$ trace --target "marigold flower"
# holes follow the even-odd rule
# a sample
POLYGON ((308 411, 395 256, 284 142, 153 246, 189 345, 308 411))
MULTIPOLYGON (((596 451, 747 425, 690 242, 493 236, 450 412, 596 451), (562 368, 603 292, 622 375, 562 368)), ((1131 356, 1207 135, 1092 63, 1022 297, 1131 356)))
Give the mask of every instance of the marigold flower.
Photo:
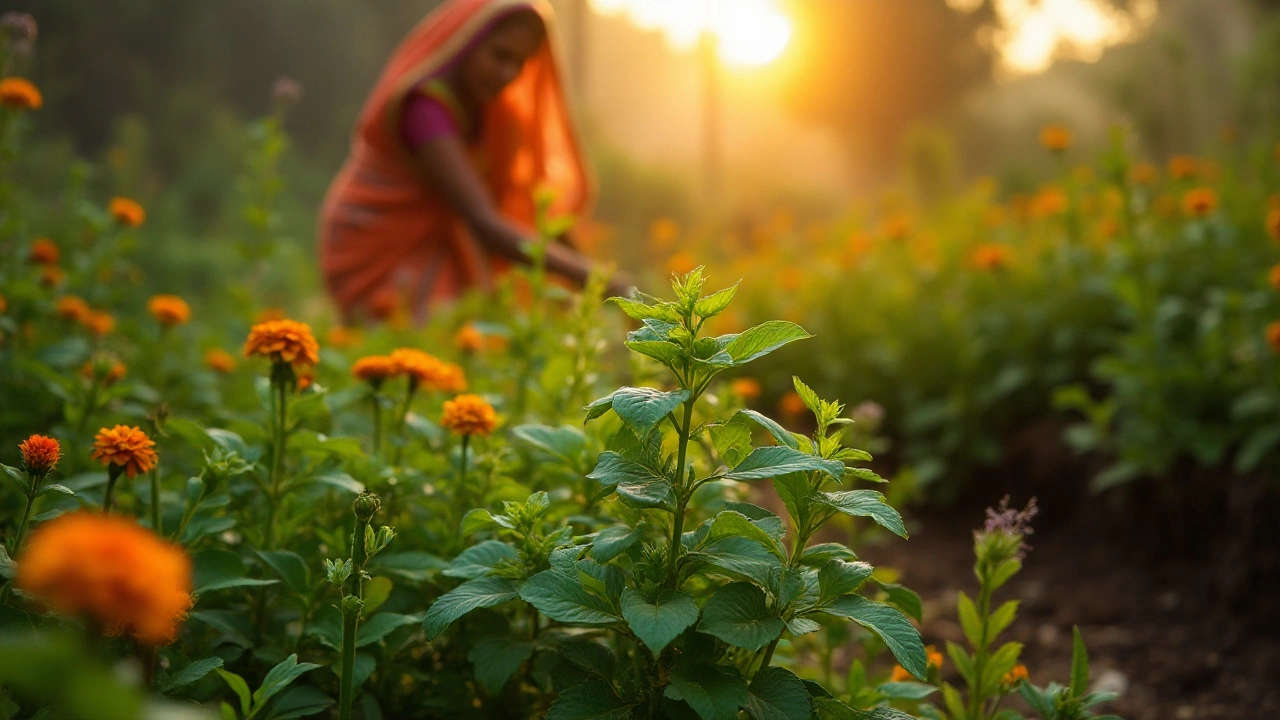
POLYGON ((56 301, 55 306, 57 314, 62 318, 79 322, 86 323, 92 311, 88 304, 82 299, 73 295, 67 295, 61 297, 56 301))
POLYGON ((749 401, 756 399, 762 394, 762 386, 758 379, 750 377, 740 377, 732 380, 730 384, 731 392, 735 395, 749 401))
POLYGON ((145 221, 146 213, 140 204, 131 199, 123 197, 113 197, 109 203, 109 212, 114 219, 123 226, 134 228, 139 227, 145 221))
POLYGON ((1037 193, 1032 202, 1031 214, 1037 217, 1042 218, 1055 216, 1063 214, 1067 209, 1069 202, 1067 195, 1061 188, 1051 186, 1042 189, 1037 193))
POLYGON ((204 354, 204 361, 207 367, 219 373, 226 374, 233 372, 236 366, 236 360, 231 354, 220 348, 211 348, 204 354))
POLYGON ((416 387, 433 391, 455 393, 464 391, 467 386, 465 374, 459 366, 445 362, 423 351, 409 348, 402 348, 393 351, 389 357, 396 369, 396 374, 408 375, 416 387))
POLYGON ((387 379, 399 374, 399 365, 390 356, 380 355, 362 357, 354 363, 351 368, 352 375, 357 379, 369 382, 376 387, 387 379))
POLYGON ((1009 263, 1011 255, 1008 246, 994 243, 985 243, 978 246, 970 253, 969 260, 974 267, 982 270, 991 271, 1005 268, 1009 263))
POLYGON ((88 616, 101 625, 108 636, 130 635, 146 645, 164 645, 172 642, 193 603, 191 561, 181 548, 168 543, 130 519, 80 510, 41 524, 32 534, 18 559, 17 587, 40 598, 47 607, 60 614, 88 616))
POLYGON ((1159 180, 1159 169, 1153 164, 1144 162, 1136 164, 1130 169, 1130 178, 1133 183, 1141 185, 1153 185, 1159 180))
POLYGON ((797 418, 807 411, 807 407, 801 397, 794 391, 787 391, 778 399, 778 411, 784 418, 793 419, 797 418))
MULTIPOLYGON (((925 646, 928 670, 937 670, 941 668, 943 661, 943 654, 933 645, 925 646)), ((891 673, 890 682, 899 682, 916 680, 906 669, 899 665, 895 665, 891 673)))
POLYGON ((58 263, 60 256, 60 250, 57 244, 49 238, 42 237, 37 239, 33 242, 29 251, 28 259, 32 264, 51 265, 58 263))
POLYGON ((148 302, 148 312, 161 324, 165 326, 173 326, 183 324, 189 321, 191 312, 190 307, 187 302, 178 296, 169 294, 159 294, 151 297, 148 302))
POLYGON ((61 456, 60 445, 56 439, 38 434, 34 434, 19 445, 24 466, 29 475, 42 477, 50 473, 55 467, 61 456))
POLYGON ((1280 354, 1280 320, 1270 322, 1266 329, 1266 337, 1268 343, 1274 352, 1280 354))
POLYGON ((1062 125, 1050 125, 1043 128, 1040 132, 1040 143, 1048 150, 1054 152, 1062 152, 1070 148, 1072 144, 1072 135, 1070 130, 1066 127, 1062 125))
POLYGON ((44 265, 41 271, 40 281, 43 286, 50 287, 55 287, 61 285, 65 278, 65 272, 60 268, 54 265, 44 265))
POLYGON ((1189 216, 1199 218, 1205 217, 1211 214, 1217 209, 1219 201, 1217 192, 1211 188, 1205 187, 1197 187, 1186 192, 1182 199, 1182 206, 1185 213, 1189 216))
POLYGON ((940 669, 943 662, 943 655, 933 644, 925 646, 928 667, 936 669, 940 669))
POLYGON ((1001 683, 1005 686, 1010 687, 1016 686, 1020 682, 1028 680, 1029 674, 1025 665, 1019 664, 1003 676, 1001 683))
POLYGON ((472 394, 464 394, 444 403, 441 425, 452 432, 463 435, 472 435, 477 434, 487 436, 492 432, 497 423, 497 417, 493 407, 480 396, 472 394))
POLYGON ((7 77, 0 80, 0 105, 18 110, 33 110, 40 109, 43 104, 43 98, 36 86, 26 79, 14 77, 7 77))
POLYGON ((895 665, 890 676, 890 682, 902 682, 915 680, 914 676, 908 671, 900 665, 895 665))
POLYGON ((85 362, 81 369, 82 375, 92 381, 96 379, 101 381, 104 386, 111 386, 123 378, 127 372, 126 366, 118 360, 108 357, 100 357, 85 362))
POLYGON ((468 354, 473 354, 482 350, 485 346, 484 334, 472 324, 468 323, 460 328, 454 335, 454 342, 459 351, 468 354))
POLYGON ((675 221, 669 218, 664 217, 653 220, 649 227, 649 239, 653 248, 659 251, 667 251, 674 247, 680 236, 680 227, 675 221))
POLYGON ((360 329, 341 326, 334 326, 329 329, 326 334, 326 340, 328 345, 333 348, 342 349, 353 347, 360 344, 363 339, 360 329))
POLYGON ((103 311, 90 311, 83 320, 84 325, 96 336, 101 337, 109 333, 114 329, 116 322, 115 318, 110 313, 103 311))
POLYGON ((131 480, 139 473, 149 472, 157 463, 157 455, 153 449, 155 443, 140 428, 121 425, 117 425, 111 428, 103 428, 97 433, 91 458, 100 462, 105 466, 120 465, 131 480))
POLYGON ((1280 208, 1275 208, 1268 213, 1266 221, 1267 230, 1272 239, 1277 242, 1280 242, 1280 208))
POLYGON ((261 323, 252 327, 243 349, 244 356, 262 355, 277 363, 281 362, 288 363, 296 367, 315 365, 319 360, 318 354, 319 346, 312 333, 309 325, 292 320, 284 319, 261 323))
POLYGON ((306 371, 297 376, 296 390, 299 394, 311 387, 314 383, 314 372, 306 371))
POLYGON ((1195 176, 1199 169, 1199 160, 1193 156, 1185 155, 1179 155, 1170 159, 1168 163, 1168 170, 1170 177, 1176 180, 1182 180, 1191 178, 1195 176))

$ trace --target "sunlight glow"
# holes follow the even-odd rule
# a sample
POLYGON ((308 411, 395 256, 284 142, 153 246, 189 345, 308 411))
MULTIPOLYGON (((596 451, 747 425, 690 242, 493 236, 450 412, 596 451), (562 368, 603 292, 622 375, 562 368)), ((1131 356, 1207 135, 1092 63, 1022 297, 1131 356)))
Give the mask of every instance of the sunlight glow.
POLYGON ((624 13, 633 24, 642 29, 662 31, 671 48, 681 51, 689 50, 696 46, 705 33, 710 33, 718 42, 720 58, 727 64, 744 67, 757 67, 767 65, 780 57, 790 42, 792 31, 791 23, 778 7, 776 0, 591 0, 591 7, 603 16, 624 13))

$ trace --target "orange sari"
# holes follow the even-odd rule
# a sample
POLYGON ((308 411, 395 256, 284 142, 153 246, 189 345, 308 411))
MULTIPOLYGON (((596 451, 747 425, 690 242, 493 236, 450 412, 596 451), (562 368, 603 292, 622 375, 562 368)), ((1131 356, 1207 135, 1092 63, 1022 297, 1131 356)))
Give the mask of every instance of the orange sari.
POLYGON ((458 59, 504 15, 518 9, 533 9, 543 18, 547 39, 511 84, 485 108, 479 137, 470 147, 473 164, 498 209, 506 218, 532 229, 535 220, 534 189, 543 186, 555 191, 555 213, 581 214, 590 201, 591 188, 566 105, 557 59, 551 8, 542 0, 448 0, 420 22, 394 52, 361 112, 349 156, 329 188, 320 213, 319 256, 326 287, 347 320, 362 315, 385 317, 398 306, 420 316, 430 305, 455 298, 470 288, 491 289, 495 276, 507 269, 507 260, 481 246, 449 203, 431 187, 423 168, 401 138, 400 115, 407 94, 458 59))

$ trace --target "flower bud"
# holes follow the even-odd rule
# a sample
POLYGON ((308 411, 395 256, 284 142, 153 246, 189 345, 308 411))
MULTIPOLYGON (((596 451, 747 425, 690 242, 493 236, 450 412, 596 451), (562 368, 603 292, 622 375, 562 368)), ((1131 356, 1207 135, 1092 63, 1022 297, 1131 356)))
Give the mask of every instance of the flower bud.
POLYGON ((344 617, 358 616, 362 610, 364 603, 362 599, 354 595, 347 595, 342 600, 341 609, 344 617))
POLYGON ((60 459, 60 445, 56 439, 40 435, 33 435, 19 445, 24 466, 28 474, 34 477, 43 477, 52 471, 60 459))
POLYGON ((353 504, 353 509, 358 520, 365 523, 370 521, 380 508, 380 501, 377 495, 367 490, 365 490, 358 495, 353 504))

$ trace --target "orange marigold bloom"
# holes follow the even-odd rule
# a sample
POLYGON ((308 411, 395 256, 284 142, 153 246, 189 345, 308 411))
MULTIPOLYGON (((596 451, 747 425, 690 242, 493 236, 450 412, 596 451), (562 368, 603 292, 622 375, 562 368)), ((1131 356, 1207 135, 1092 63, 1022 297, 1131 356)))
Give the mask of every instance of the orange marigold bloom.
POLYGON ((786 418, 793 419, 797 418, 807 411, 807 407, 801 397, 794 391, 788 391, 779 398, 778 405, 778 411, 786 418))
POLYGON ((73 295, 67 295, 58 298, 55 305, 57 314, 62 318, 72 320, 86 324, 92 311, 88 304, 82 299, 73 295))
POLYGON ((1135 184, 1146 185, 1151 185, 1156 183, 1159 178, 1159 169, 1153 164, 1144 162, 1134 165, 1130 171, 1130 178, 1135 184))
POLYGON ((1028 680, 1029 674, 1025 665, 1019 664, 1003 676, 1002 680, 1002 684, 1006 686, 1014 686, 1023 681, 1028 680))
POLYGON ((1050 125, 1043 128, 1040 132, 1039 138, 1043 147, 1053 152, 1061 152, 1070 148, 1072 144, 1072 135, 1070 130, 1066 127, 1062 125, 1050 125))
POLYGON ((940 669, 943 662, 943 654, 937 649, 935 645, 927 645, 925 647, 928 667, 936 669, 940 669))
POLYGON ((60 445, 55 438, 34 434, 19 445, 22 459, 28 474, 33 476, 42 477, 50 473, 55 467, 61 456, 60 445))
POLYGON ((146 473, 156 465, 158 458, 153 448, 156 444, 140 428, 121 425, 117 425, 112 428, 103 428, 97 433, 91 458, 99 461, 105 466, 120 465, 131 480, 139 473, 146 473))
POLYGON ((40 109, 43 104, 43 98, 36 86, 26 79, 14 77, 7 77, 0 80, 0 105, 21 110, 33 110, 40 109))
POLYGON ((493 407, 480 396, 472 394, 464 394, 444 403, 441 425, 452 432, 463 435, 472 435, 477 434, 487 436, 492 432, 497 423, 497 417, 493 407))
POLYGON ((461 367, 452 363, 444 363, 440 370, 440 375, 435 381, 435 386, 431 388, 442 392, 457 393, 465 391, 468 385, 465 373, 461 367))
POLYGON ((731 390, 733 394, 746 400, 753 400, 759 397, 762 393, 762 386, 758 379, 750 377, 740 377, 732 380, 730 386, 731 390))
POLYGON ((362 334, 359 329, 342 326, 334 326, 329 329, 326 334, 326 340, 328 345, 334 348, 341 349, 353 347, 361 343, 363 339, 362 334))
POLYGON ((204 363, 211 369, 224 374, 232 373, 236 366, 236 362, 234 358, 231 354, 220 348, 211 348, 204 354, 204 363))
POLYGON ((1009 264, 1011 253, 1007 246, 994 243, 985 243, 974 248, 969 257, 970 263, 977 268, 989 271, 1003 269, 1009 264))
POLYGON ((60 260, 60 250, 57 244, 49 238, 42 237, 37 239, 33 242, 29 251, 28 260, 34 264, 50 265, 55 264, 60 260))
POLYGON ((1211 188, 1205 187, 1198 187, 1188 191, 1183 195, 1182 202, 1183 211, 1189 216, 1199 218, 1209 216, 1217 209, 1219 201, 1217 192, 1211 188))
POLYGON ((485 345, 484 334, 472 324, 468 323, 460 328, 454 335, 454 342, 459 351, 469 354, 473 354, 483 349, 485 345))
POLYGON ((390 356, 377 355, 360 358, 351 367, 352 375, 357 379, 369 382, 377 386, 387 379, 398 374, 399 366, 390 356))
POLYGON ((1060 215, 1066 211, 1069 203, 1068 195, 1059 187, 1046 187, 1039 191, 1032 202, 1032 215, 1042 218, 1060 215))
POLYGON ((1268 213, 1266 221, 1267 230, 1273 240, 1280 243, 1280 208, 1275 208, 1268 213))
POLYGON ((682 251, 675 254, 668 258, 666 264, 666 268, 669 273, 680 275, 686 274, 696 268, 699 264, 696 259, 691 253, 682 251))
POLYGON ((914 676, 900 665, 895 665, 890 676, 890 682, 902 682, 915 680, 914 676))
POLYGON ((1191 178, 1195 176, 1199 169, 1199 163, 1198 159, 1192 156, 1184 155, 1179 155, 1170 159, 1168 163, 1168 171, 1170 176, 1176 180, 1182 180, 1191 178))
POLYGON ((55 287, 62 284, 65 278, 65 272, 60 268, 54 265, 44 265, 41 271, 41 276, 40 280, 41 284, 47 287, 55 287))
POLYGON ((101 625, 109 636, 131 635, 144 645, 164 645, 173 642, 192 604, 192 571, 190 559, 181 548, 164 541, 129 518, 78 510, 42 524, 34 531, 18 559, 17 587, 40 598, 47 607, 60 614, 87 616, 101 625))
POLYGON ((115 318, 109 313, 104 311, 90 311, 83 321, 84 325, 89 329, 92 334, 99 337, 104 336, 109 333, 114 329, 116 322, 115 318))
POLYGON ((184 324, 189 321, 191 312, 190 307, 187 302, 178 296, 169 294, 159 294, 151 297, 148 302, 148 311, 161 325, 170 326, 184 324))
POLYGON ((90 380, 100 379, 104 386, 111 386, 123 378, 127 372, 126 366, 119 361, 108 357, 87 360, 81 369, 82 375, 90 380))
POLYGON ((273 362, 283 362, 297 366, 308 366, 317 364, 319 347, 312 333, 309 325, 293 320, 283 319, 261 323, 252 327, 243 349, 244 356, 262 355, 269 358, 273 362))
POLYGON ((131 199, 123 197, 113 197, 109 204, 109 212, 114 219, 122 225, 134 228, 139 227, 145 221, 146 213, 140 204, 131 199))
POLYGON ((311 387, 314 383, 314 372, 307 371, 300 374, 297 378, 296 391, 300 393, 311 387))
POLYGON ((434 356, 420 350, 408 348, 400 348, 392 352, 390 357, 397 374, 408 375, 415 386, 426 390, 455 393, 464 391, 467 386, 465 374, 459 366, 444 362, 434 356))

